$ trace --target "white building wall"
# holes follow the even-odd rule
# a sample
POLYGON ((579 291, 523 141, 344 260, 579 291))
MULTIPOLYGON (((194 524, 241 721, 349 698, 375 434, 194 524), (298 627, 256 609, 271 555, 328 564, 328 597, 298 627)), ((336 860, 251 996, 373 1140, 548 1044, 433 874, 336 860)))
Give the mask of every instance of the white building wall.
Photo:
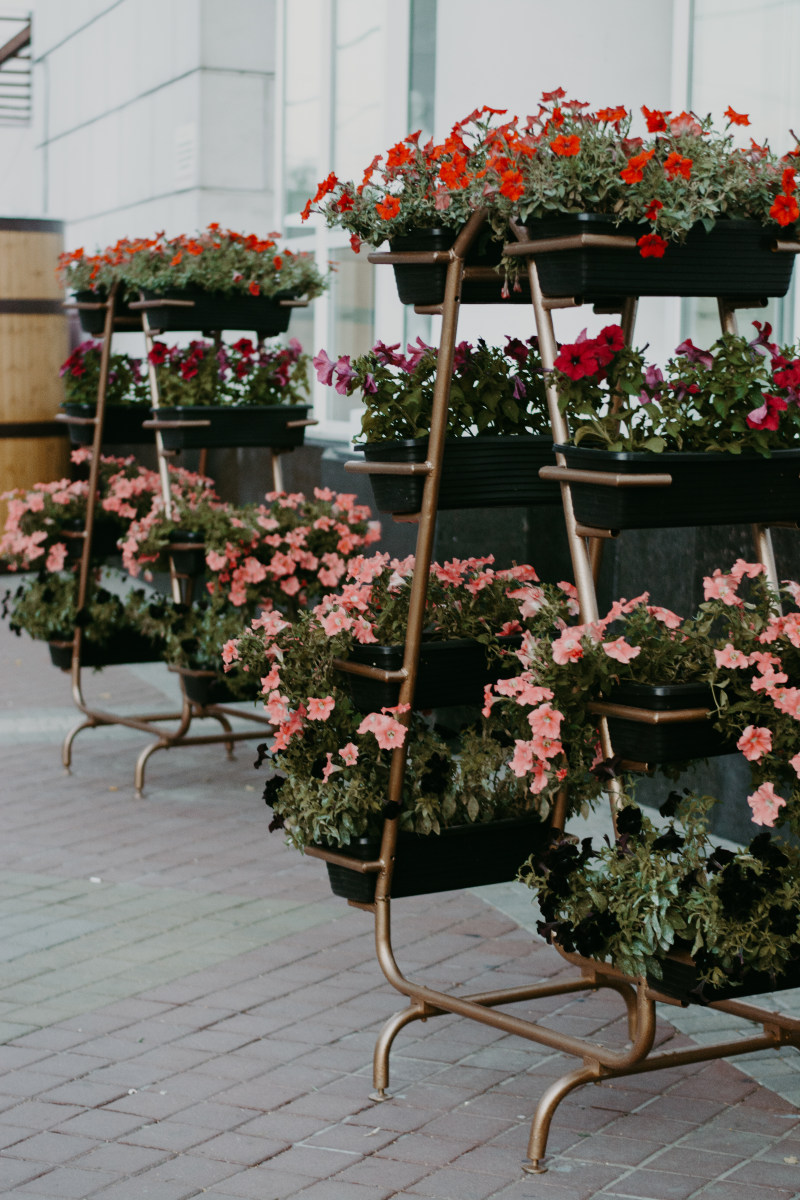
MULTIPOLYGON (((169 233, 191 232, 215 219, 234 228, 264 232, 275 225, 274 165, 275 2, 269 0, 36 0, 34 11, 34 121, 29 133, 16 131, 17 182, 0 179, 0 211, 59 218, 66 222, 66 243, 93 249, 124 236, 147 236, 162 228, 169 233)), ((0 154, 11 143, 10 131, 0 130, 0 154)))

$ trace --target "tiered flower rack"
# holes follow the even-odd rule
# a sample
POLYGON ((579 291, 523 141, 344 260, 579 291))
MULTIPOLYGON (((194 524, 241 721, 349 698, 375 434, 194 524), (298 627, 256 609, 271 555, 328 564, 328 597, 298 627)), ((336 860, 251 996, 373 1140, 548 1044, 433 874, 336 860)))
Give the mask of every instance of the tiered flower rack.
MULTIPOLYGON (((715 1000, 713 1008, 762 1026, 762 1033, 714 1045, 653 1054, 656 1026, 656 1002, 681 1004, 687 1001, 661 992, 644 978, 629 977, 609 964, 562 953, 577 972, 568 980, 457 996, 408 979, 397 964, 391 936, 391 904, 395 863, 404 853, 396 816, 386 816, 378 854, 363 859, 317 846, 306 846, 306 853, 340 869, 375 879, 374 899, 348 901, 374 915, 377 959, 389 983, 410 1003, 386 1022, 376 1042, 373 1063, 374 1101, 387 1100, 390 1050, 396 1036, 408 1023, 451 1012, 579 1058, 583 1064, 548 1086, 533 1117, 525 1171, 542 1173, 551 1119, 561 1101, 575 1088, 588 1082, 724 1058, 788 1044, 800 1049, 800 1021, 727 998, 715 1000), (630 1042, 626 1050, 613 1049, 501 1011, 502 1005, 602 988, 617 991, 626 1007, 630 1042)), ((373 264, 447 266, 443 303, 416 307, 416 311, 443 316, 428 452, 423 463, 348 462, 347 470, 363 474, 423 477, 424 483, 419 513, 397 515, 395 519, 418 523, 416 561, 402 666, 394 670, 340 661, 342 671, 400 686, 399 703, 413 705, 420 653, 424 610, 435 525, 453 359, 463 280, 498 276, 490 269, 465 266, 465 259, 486 217, 478 210, 460 233, 450 250, 376 253, 368 257, 373 264)), ((575 518, 569 485, 587 481, 614 488, 663 488, 671 485, 671 475, 600 473, 568 468, 560 451, 554 464, 541 470, 542 477, 559 483, 583 622, 598 619, 595 583, 604 539, 616 536, 618 531, 582 526, 575 518)), ((531 242, 522 227, 504 252, 524 256, 544 367, 552 367, 557 353, 551 311, 583 304, 581 297, 544 295, 539 280, 535 258, 541 254, 592 247, 635 254, 635 239, 623 235, 586 233, 531 242)), ((709 716, 709 708, 694 705, 663 712, 607 702, 594 705, 604 757, 613 757, 607 718, 622 718, 648 726, 699 723, 709 716)), ((389 813, 399 811, 406 760, 405 746, 393 751, 388 793, 389 813)), ((628 341, 632 338, 638 297, 630 295, 613 305, 605 298, 596 310, 618 312, 628 341)), ((769 530, 760 524, 754 530, 757 549, 773 583, 777 577, 769 530)), ((554 438, 561 445, 569 438, 552 386, 547 394, 554 438)), ((734 331, 737 299, 719 299, 723 330, 734 331)), ((568 799, 563 792, 550 820, 553 827, 563 829, 568 799)), ((608 787, 613 818, 619 799, 619 788, 612 779, 608 787)), ((777 253, 800 253, 800 243, 778 243, 777 253)), ((646 762, 623 763, 628 770, 647 769, 646 762)))
MULTIPOLYGON (((146 763, 155 751, 180 746, 223 744, 231 757, 235 742, 267 735, 272 725, 261 715, 229 708, 225 703, 203 703, 189 698, 181 675, 182 704, 179 711, 127 715, 95 709, 84 699, 81 672, 85 664, 82 628, 76 625, 72 641, 61 648, 71 650, 72 699, 84 718, 67 734, 62 746, 62 762, 68 770, 71 764, 73 742, 81 730, 111 725, 123 725, 156 736, 139 752, 133 780, 137 794, 142 794, 146 763), (214 719, 221 727, 221 732, 210 734, 189 733, 195 719, 214 719), (229 717, 234 716, 248 721, 256 727, 234 732, 229 717), (164 722, 178 722, 170 728, 164 722)), ((188 314, 195 308, 194 300, 143 300, 124 305, 124 315, 119 316, 119 291, 115 283, 104 301, 80 301, 70 307, 93 314, 105 310, 96 413, 94 417, 76 417, 62 414, 60 419, 70 424, 93 427, 85 528, 72 535, 82 541, 77 604, 78 611, 85 607, 91 586, 91 558, 112 338, 113 333, 138 328, 144 332, 148 361, 149 381, 153 406, 157 409, 159 397, 157 373, 150 356, 154 336, 160 331, 150 321, 150 314, 169 307, 181 313, 170 328, 195 329, 188 314)), ((167 421, 144 421, 143 428, 154 432, 163 503, 167 518, 171 515, 172 501, 167 461, 178 452, 164 448, 163 430, 210 428, 210 420, 167 421)), ((191 601, 192 575, 178 570, 170 557, 170 586, 174 602, 191 601)), ((280 450, 271 450, 272 487, 283 491, 280 450)), ((197 543, 173 544, 176 554, 183 550, 198 551, 197 543)), ((308 301, 280 300, 279 305, 288 309, 305 305, 308 301)), ((200 472, 205 472, 207 449, 201 449, 200 472)), ((317 422, 305 419, 296 423, 299 428, 317 422)), ((130 661, 123 654, 113 661, 130 661)), ((220 330, 212 331, 219 341, 220 330)))

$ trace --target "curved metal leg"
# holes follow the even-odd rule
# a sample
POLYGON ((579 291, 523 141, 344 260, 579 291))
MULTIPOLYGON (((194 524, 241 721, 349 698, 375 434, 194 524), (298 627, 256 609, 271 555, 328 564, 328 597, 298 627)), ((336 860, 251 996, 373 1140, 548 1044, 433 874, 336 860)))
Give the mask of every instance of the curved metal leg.
POLYGON ((598 979, 599 986, 609 988, 619 993, 626 1004, 629 1038, 632 1043, 636 1041, 639 1025, 639 1019, 637 993, 636 989, 630 984, 620 981, 605 979, 598 979))
POLYGON ((542 1165, 544 1159, 551 1122, 557 1107, 569 1092, 586 1083, 595 1081, 602 1076, 602 1069, 595 1065, 578 1068, 553 1082, 544 1093, 538 1105, 532 1124, 528 1150, 529 1162, 523 1165, 523 1171, 533 1174, 547 1172, 547 1167, 542 1165))
POLYGON ((68 771, 71 765, 71 757, 72 745, 77 735, 81 730, 89 728, 96 728, 99 724, 90 718, 79 723, 69 731, 62 744, 62 764, 68 771))
POLYGON ((134 784, 137 797, 141 798, 143 791, 145 766, 150 756, 158 750, 169 748, 171 743, 162 739, 158 739, 145 747, 138 756, 135 768, 134 784))
POLYGON ((375 1091, 369 1095, 371 1100, 379 1102, 388 1099, 386 1092, 389 1082, 389 1055, 393 1041, 403 1027, 415 1020, 423 1019, 437 1011, 422 1003, 412 1003, 409 1007, 396 1013, 386 1021, 377 1039, 373 1056, 373 1082, 375 1091))

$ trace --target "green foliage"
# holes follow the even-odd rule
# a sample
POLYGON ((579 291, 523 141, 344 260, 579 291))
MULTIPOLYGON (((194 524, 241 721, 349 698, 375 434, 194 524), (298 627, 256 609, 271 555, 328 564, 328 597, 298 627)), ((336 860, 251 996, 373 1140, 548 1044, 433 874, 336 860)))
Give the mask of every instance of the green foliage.
POLYGON ((680 823, 655 824, 629 802, 618 814, 616 842, 595 849, 586 838, 579 851, 576 838, 564 838, 537 860, 529 859, 520 876, 536 892, 544 920, 539 930, 567 950, 610 962, 628 974, 661 979, 664 956, 673 949, 688 950, 697 964, 699 983, 717 986, 743 979, 753 970, 778 976, 800 960, 798 903, 800 899, 800 850, 771 843, 769 833, 758 834, 747 849, 734 853, 714 848, 708 836, 707 815, 715 800, 673 794, 662 808, 662 815, 678 815, 680 823))

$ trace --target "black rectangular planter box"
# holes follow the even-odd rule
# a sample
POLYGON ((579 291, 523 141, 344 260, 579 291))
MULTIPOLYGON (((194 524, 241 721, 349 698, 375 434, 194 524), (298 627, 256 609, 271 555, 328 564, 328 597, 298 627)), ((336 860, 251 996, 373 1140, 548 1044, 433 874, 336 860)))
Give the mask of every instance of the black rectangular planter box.
POLYGON ((193 703, 201 707, 238 702, 256 698, 259 690, 258 681, 254 682, 251 696, 243 696, 232 691, 225 680, 219 678, 214 671, 196 671, 170 667, 181 676, 186 696, 193 703))
POLYGON ((617 452, 564 445, 554 447, 564 453, 567 467, 623 474, 671 474, 673 483, 663 486, 610 486, 580 482, 570 483, 575 515, 579 523, 600 529, 660 528, 797 521, 800 517, 800 449, 774 450, 770 456, 691 452, 617 452))
MULTIPOLYGON (((549 835, 549 826, 535 818, 503 820, 481 824, 456 826, 442 831, 439 835, 399 834, 391 895, 396 898, 486 885, 515 879, 519 869, 529 856, 542 848, 549 835)), ((364 903, 373 903, 377 876, 328 863, 327 870, 334 895, 364 903)), ((360 861, 375 860, 379 855, 380 841, 364 838, 352 843, 341 851, 360 861)))
POLYGON ((172 559, 175 570, 178 574, 194 577, 204 574, 206 567, 204 534, 180 529, 170 533, 168 552, 172 559), (180 545, 181 549, 174 549, 180 545))
MULTIPOLYGON (((785 295, 790 283, 795 255, 772 251, 776 240, 788 236, 778 225, 764 226, 754 220, 722 219, 708 232, 699 224, 692 228, 683 243, 669 242, 663 258, 642 257, 638 247, 622 249, 590 247, 541 253, 534 257, 543 294, 555 297, 570 296, 593 302, 628 296, 723 296, 754 299, 785 295)), ((526 228, 530 240, 571 236, 580 233, 621 234, 637 238, 652 231, 648 224, 624 223, 618 227, 609 216, 590 212, 531 220, 526 228)))
MULTIPOLYGON (((142 428, 142 423, 150 417, 149 409, 143 406, 107 405, 104 412, 102 445, 154 443, 154 431, 142 428)), ((89 425, 68 423, 68 429, 71 444, 75 446, 92 446, 95 426, 89 425)), ((97 405, 88 403, 66 403, 63 408, 67 415, 84 418, 95 418, 97 405)))
POLYGON ((288 422, 306 420, 310 405, 277 405, 237 407, 189 406, 177 408, 158 408, 151 411, 157 421, 209 421, 211 425, 191 426, 183 428, 168 428, 161 431, 165 450, 175 450, 211 447, 230 448, 244 446, 270 447, 288 449, 302 445, 306 428, 288 428, 288 422))
MULTIPOLYGON (((649 724, 618 717, 608 717, 609 732, 614 752, 624 759, 651 764, 683 761, 735 752, 735 743, 713 728, 713 719, 662 724, 649 724)), ((661 712, 689 708, 710 708, 713 717, 715 708, 712 691, 708 685, 693 683, 654 685, 623 682, 608 697, 609 702, 661 712)))
POLYGON ((205 333, 227 330, 251 330, 261 337, 272 337, 288 331, 292 311, 291 307, 280 305, 279 300, 293 298, 287 294, 281 297, 254 296, 239 292, 231 294, 205 291, 198 288, 169 289, 160 293, 144 290, 145 301, 192 301, 192 306, 162 304, 137 312, 146 311, 151 328, 161 333, 199 330, 205 333))
MULTIPOLYGON (((487 663, 487 649, 483 644, 469 639, 454 640, 422 642, 413 707, 420 709, 458 705, 483 705, 485 684, 494 682, 505 674, 513 672, 516 659, 507 664, 496 656, 487 663)), ((341 678, 357 709, 365 713, 397 705, 401 685, 397 682, 383 682, 343 672, 341 678)), ((350 654, 350 661, 379 667, 385 670, 397 670, 402 667, 404 651, 403 645, 354 644, 350 654)), ((521 645, 521 636, 511 636, 498 639, 502 646, 512 652, 521 645)))
MULTIPOLYGON (((402 303, 416 305, 436 305, 442 303, 445 291, 447 266, 436 264, 393 264, 398 296, 402 303)), ((512 291, 508 297, 503 297, 504 274, 499 270, 495 281, 488 282, 463 280, 460 300, 464 304, 488 304, 531 303, 529 290, 512 291)), ((394 238, 390 244, 393 252, 450 250, 456 236, 456 230, 443 228, 418 229, 405 236, 394 238)), ((487 237, 485 230, 468 253, 464 264, 468 266, 498 267, 502 254, 502 244, 487 237)))
POLYGON ((698 984, 697 968, 692 960, 685 961, 668 955, 661 962, 663 976, 661 980, 648 976, 648 983, 653 989, 682 1002, 706 1005, 718 1001, 768 993, 800 986, 800 964, 793 965, 785 975, 775 977, 765 972, 749 971, 741 983, 732 983, 717 987, 698 984))
MULTIPOLYGON (((163 657, 162 648, 137 633, 130 632, 120 636, 113 644, 99 646, 82 639, 80 662, 82 667, 100 667, 123 664, 160 661, 163 657)), ((72 645, 55 642, 48 642, 52 664, 65 672, 70 670, 72 662, 72 645)))
MULTIPOLYGON (((81 329, 92 336, 103 336, 105 328, 106 308, 78 308, 78 315, 81 329)), ((141 328, 141 315, 129 309, 127 303, 118 299, 115 306, 113 332, 130 332, 141 328)), ((74 300, 77 304, 104 304, 107 298, 107 293, 88 290, 75 293, 74 300)))
MULTIPOLYGON (((558 485, 540 480, 538 474, 540 467, 555 463, 551 436, 522 434, 511 436, 483 436, 445 439, 438 508, 443 509, 555 505, 561 504, 558 485)), ((378 511, 397 513, 420 511, 425 476, 369 475, 378 511)), ((353 447, 363 451, 367 462, 426 462, 428 439, 422 438, 379 442, 353 447)))

